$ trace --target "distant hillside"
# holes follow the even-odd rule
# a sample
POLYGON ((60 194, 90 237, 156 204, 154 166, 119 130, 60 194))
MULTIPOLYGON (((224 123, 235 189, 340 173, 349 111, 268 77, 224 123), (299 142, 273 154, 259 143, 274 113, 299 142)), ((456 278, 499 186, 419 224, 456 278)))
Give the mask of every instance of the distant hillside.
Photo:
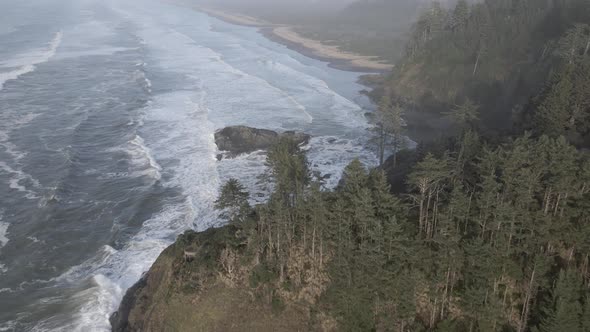
POLYGON ((424 6, 422 1, 406 1, 363 0, 356 1, 345 8, 335 12, 328 16, 299 28, 300 32, 309 37, 333 43, 345 50, 367 55, 375 55, 394 63, 403 55, 403 48, 410 28, 424 6))
POLYGON ((398 97, 417 110, 430 110, 438 113, 448 111, 468 98, 480 106, 481 121, 486 127, 496 129, 510 129, 520 115, 518 111, 529 104, 529 99, 536 96, 550 81, 557 72, 565 71, 567 67, 585 68, 582 64, 588 61, 587 47, 589 40, 590 2, 585 0, 563 0, 549 1, 527 0, 507 0, 503 1, 487 1, 472 5, 463 0, 450 10, 434 4, 422 13, 413 28, 403 57, 386 86, 398 97))
POLYGON ((388 1, 342 0, 320 1, 299 1, 289 0, 277 1, 261 0, 247 1, 227 0, 221 1, 193 0, 193 2, 248 15, 278 24, 292 25, 296 31, 307 37, 337 46, 344 50, 368 56, 377 56, 392 63, 398 60, 402 55, 409 29, 424 6, 424 1, 404 0, 388 1))

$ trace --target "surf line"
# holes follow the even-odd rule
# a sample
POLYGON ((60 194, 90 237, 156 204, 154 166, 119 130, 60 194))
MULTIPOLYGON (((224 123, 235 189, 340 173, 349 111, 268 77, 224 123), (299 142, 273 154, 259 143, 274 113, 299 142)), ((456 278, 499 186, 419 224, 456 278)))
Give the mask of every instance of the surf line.
MULTIPOLYGON (((28 73, 33 72, 38 64, 44 63, 50 60, 55 54, 62 41, 63 37, 62 31, 58 31, 60 32, 55 33, 54 38, 48 43, 48 47, 46 51, 35 58, 27 64, 19 64, 18 69, 4 73, 0 73, 0 90, 2 90, 6 82, 17 79, 21 76, 28 73)), ((26 58, 26 56, 20 55, 16 58, 26 58)))

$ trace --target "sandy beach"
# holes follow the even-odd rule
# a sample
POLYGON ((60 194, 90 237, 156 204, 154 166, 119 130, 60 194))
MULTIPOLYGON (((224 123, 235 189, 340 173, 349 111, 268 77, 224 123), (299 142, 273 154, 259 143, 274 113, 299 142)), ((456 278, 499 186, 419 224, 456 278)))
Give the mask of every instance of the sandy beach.
POLYGON ((231 13, 217 9, 201 7, 194 8, 209 15, 230 23, 235 24, 260 28, 262 33, 269 38, 307 56, 329 62, 331 66, 343 70, 365 72, 386 72, 392 69, 393 65, 381 61, 378 57, 366 56, 344 51, 336 46, 324 44, 320 41, 307 38, 296 32, 293 26, 273 24, 260 19, 245 15, 236 13, 231 13))
POLYGON ((274 26, 270 23, 260 19, 245 15, 236 13, 227 13, 227 12, 211 8, 201 7, 196 7, 194 8, 209 15, 220 19, 230 23, 247 26, 258 27, 265 27, 274 26))
POLYGON ((281 26, 272 28, 272 33, 277 37, 290 43, 296 44, 312 52, 313 56, 319 57, 323 59, 328 59, 349 62, 352 67, 359 68, 365 68, 370 70, 383 71, 390 71, 394 66, 380 61, 378 57, 366 56, 348 52, 342 51, 339 47, 325 44, 320 41, 307 38, 296 32, 293 27, 287 26, 281 26))

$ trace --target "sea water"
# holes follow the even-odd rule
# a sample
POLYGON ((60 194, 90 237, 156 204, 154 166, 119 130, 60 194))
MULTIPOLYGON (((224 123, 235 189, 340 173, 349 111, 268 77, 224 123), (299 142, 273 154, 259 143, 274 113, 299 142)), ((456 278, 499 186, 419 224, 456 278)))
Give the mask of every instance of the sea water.
POLYGON ((264 201, 270 186, 257 178, 266 171, 263 151, 218 161, 214 133, 225 126, 243 125, 280 131, 297 130, 313 135, 307 149, 312 170, 331 175, 325 187, 335 187, 344 166, 356 157, 373 166, 376 158, 367 147, 368 126, 356 74, 332 69, 327 64, 303 56, 263 37, 256 29, 228 24, 193 10, 153 0, 1 0, 0 5, 0 331, 110 331, 109 315, 116 310, 126 290, 146 272, 162 250, 186 229, 202 230, 220 224, 213 207, 220 186, 231 177, 239 178, 250 191, 253 203, 264 201))

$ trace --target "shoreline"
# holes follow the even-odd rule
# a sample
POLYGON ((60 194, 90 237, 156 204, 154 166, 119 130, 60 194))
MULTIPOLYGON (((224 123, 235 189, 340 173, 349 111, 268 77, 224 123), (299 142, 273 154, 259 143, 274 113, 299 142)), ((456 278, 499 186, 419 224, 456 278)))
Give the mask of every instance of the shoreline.
MULTIPOLYGON (((324 45, 319 41, 305 38, 296 33, 291 26, 270 23, 260 19, 241 14, 235 14, 210 8, 198 7, 191 7, 196 10, 231 24, 257 28, 261 34, 271 41, 281 44, 294 51, 307 57, 328 63, 329 67, 340 70, 370 75, 386 74, 392 70, 394 65, 385 65, 389 69, 384 69, 384 64, 377 61, 373 57, 357 55, 341 51, 335 46, 324 45), (330 51, 323 54, 318 51, 315 47, 326 48, 330 51)), ((449 126, 440 115, 414 110, 405 114, 406 128, 406 136, 416 143, 434 141, 445 135, 443 130, 449 126)), ((359 78, 358 83, 371 89, 375 87, 359 78)), ((375 102, 371 100, 371 105, 378 106, 375 102)))
POLYGON ((226 11, 202 7, 191 7, 199 11, 228 23, 245 26, 258 28, 261 34, 270 40, 283 45, 290 49, 303 55, 320 61, 327 62, 330 67, 341 70, 362 73, 373 73, 377 74, 386 73, 392 70, 395 66, 383 62, 373 56, 365 56, 340 50, 337 46, 327 45, 320 41, 307 38, 296 32, 293 26, 270 23, 260 19, 241 14, 225 12, 226 11))

